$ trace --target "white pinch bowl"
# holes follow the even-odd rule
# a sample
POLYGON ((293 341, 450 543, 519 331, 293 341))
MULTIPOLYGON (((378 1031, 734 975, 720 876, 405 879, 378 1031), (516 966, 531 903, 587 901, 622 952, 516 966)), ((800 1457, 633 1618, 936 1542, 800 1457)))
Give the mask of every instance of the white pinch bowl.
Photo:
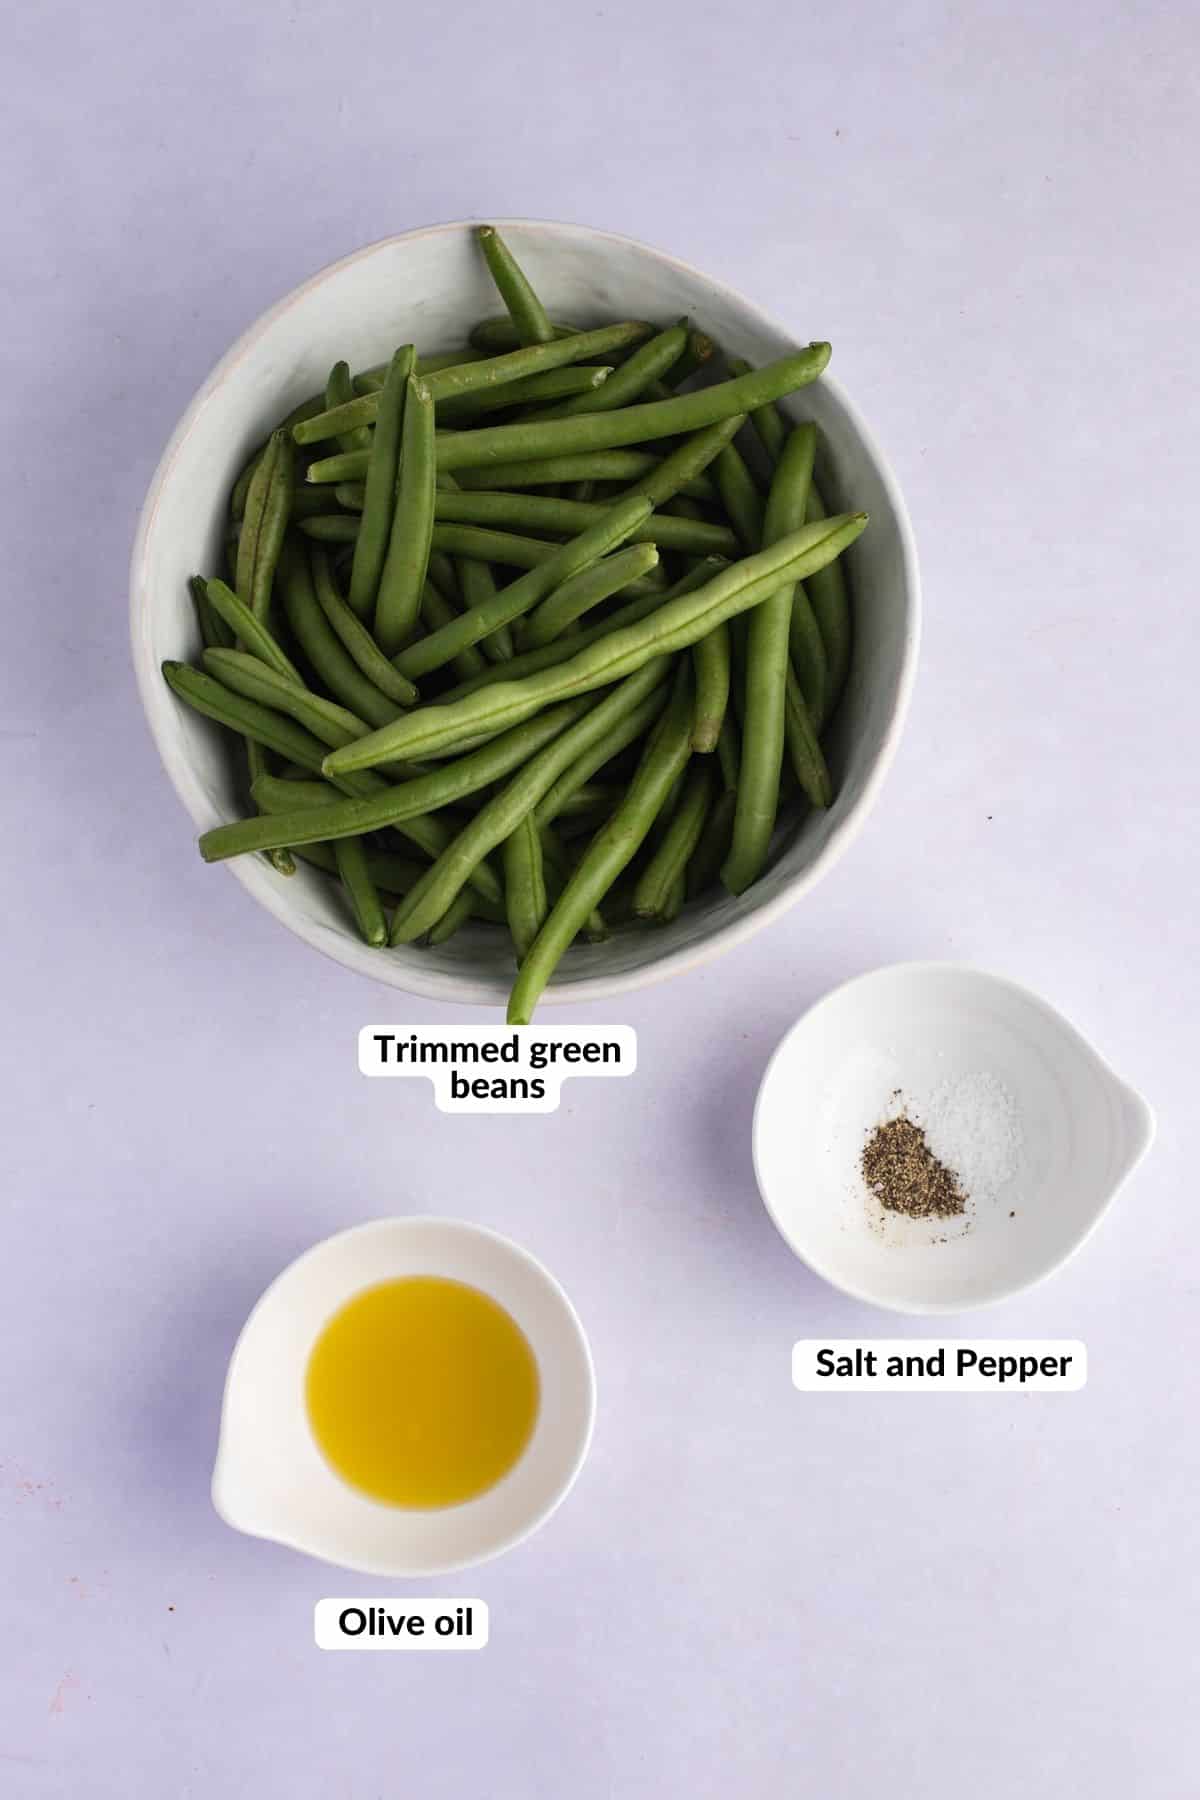
MULTIPOLYGON (((167 445, 145 501, 132 557, 131 621, 134 662, 144 708, 164 767, 198 831, 242 815, 236 746, 229 734, 189 710, 167 688, 159 669, 163 659, 195 660, 201 646, 186 583, 189 575, 218 569, 229 488, 248 454, 276 420, 323 385, 333 359, 345 356, 356 369, 379 363, 407 339, 429 354, 463 342, 472 323, 500 308, 468 223, 455 223, 417 230, 374 244, 326 268, 266 312, 228 352, 193 399, 167 445)), ((791 418, 816 420, 822 432, 818 476, 834 509, 866 509, 871 523, 847 556, 857 626, 853 667, 827 746, 838 795, 827 813, 811 813, 788 837, 761 880, 739 898, 716 892, 688 906, 670 926, 654 932, 618 932, 606 944, 574 946, 561 963, 545 999, 579 1001, 609 997, 694 966, 742 940, 792 905, 834 862, 862 826, 892 759, 907 707, 918 645, 919 583, 912 534, 897 484, 862 419, 833 379, 826 376, 783 403, 791 418)), ((668 323, 686 313, 730 354, 761 364, 797 348, 797 338, 744 297, 686 264, 631 239, 575 225, 497 220, 553 313, 584 326, 632 316, 668 323)), ((375 981, 438 1000, 503 1004, 512 980, 511 949, 501 931, 467 927, 439 948, 370 949, 360 941, 333 882, 308 866, 284 879, 261 857, 245 856, 226 865, 258 902, 307 943, 375 981)), ((819 290, 803 300, 804 341, 825 331, 819 290)))
MULTIPOLYGON (((928 1315, 965 1311, 1007 1298, 1049 1276, 1082 1246, 1154 1139, 1154 1118, 1146 1102, 1115 1075, 1083 1036, 1042 998, 1010 981, 969 967, 934 963, 887 966, 850 981, 819 1001, 785 1036, 767 1064, 752 1124, 754 1165, 764 1205, 787 1244, 814 1272, 851 1297, 897 1312, 928 1315), (983 1180, 961 1220, 913 1220, 883 1210, 862 1179, 858 1158, 873 1127, 905 1109, 937 1119, 938 1096, 958 1094, 976 1116, 965 1134, 957 1127, 965 1156, 982 1159, 983 1180)), ((930 1123, 929 1146, 938 1153, 937 1131, 930 1123)))
POLYGON ((531 1535, 557 1508, 575 1481, 590 1444, 595 1404, 595 1376, 586 1336, 565 1293, 545 1268, 515 1243, 478 1225, 430 1216, 378 1220, 346 1230, 311 1247, 278 1276, 255 1305, 239 1337, 229 1365, 212 1487, 213 1505, 227 1524, 250 1535, 269 1539, 344 1568, 381 1577, 416 1577, 448 1573, 494 1557, 531 1535), (475 1286, 503 1306, 524 1333, 538 1365, 541 1397, 533 1434, 517 1463, 496 1485, 469 1502, 436 1510, 411 1510, 378 1503, 343 1481, 320 1454, 308 1420, 304 1396, 305 1373, 312 1346, 330 1317, 355 1294, 377 1283, 410 1275, 439 1275, 475 1286))

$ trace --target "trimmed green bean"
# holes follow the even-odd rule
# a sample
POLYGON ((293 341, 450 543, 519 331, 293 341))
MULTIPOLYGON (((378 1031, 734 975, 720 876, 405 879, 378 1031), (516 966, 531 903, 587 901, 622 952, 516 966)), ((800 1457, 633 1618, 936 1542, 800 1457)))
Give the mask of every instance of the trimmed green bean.
POLYGON ((634 542, 583 569, 554 589, 526 620, 521 639, 522 648, 534 649, 560 637, 567 627, 591 609, 623 590, 658 564, 658 551, 654 544, 634 542))
POLYGON ((818 525, 810 526, 720 572, 697 591, 666 600, 647 618, 609 633, 566 662, 518 680, 502 681, 450 704, 422 707, 329 759, 334 770, 363 768, 390 757, 444 750, 484 730, 498 730, 529 716, 544 704, 617 681, 651 658, 687 648, 719 623, 757 605, 783 583, 793 581, 831 560, 859 536, 868 519, 863 513, 836 516, 818 525))
POLYGON ((457 429, 472 423, 476 417, 513 407, 568 400, 590 394, 604 387, 613 372, 611 365, 579 364, 540 372, 491 388, 484 388, 438 403, 438 423, 457 429))
POLYGON ((377 727, 395 719, 399 709, 358 668, 333 630, 317 600, 309 562, 289 545, 280 561, 280 576, 285 613, 293 634, 309 666, 332 695, 355 714, 377 727))
MULTIPOLYGON (((439 523, 467 523, 572 536, 602 519, 611 509, 609 503, 576 501, 521 493, 439 491, 436 496, 436 516, 439 523)), ((637 529, 632 541, 657 543, 661 548, 685 551, 699 555, 736 555, 737 539, 727 527, 654 513, 637 529)))
POLYGON ((688 898, 695 898, 707 892, 718 880, 721 866, 729 850, 736 807, 736 789, 724 787, 713 802, 685 872, 686 893, 688 898))
MULTIPOLYGON (((443 630, 460 616, 458 609, 432 580, 428 580, 422 595, 421 621, 428 635, 443 630)), ((483 674, 488 666, 478 647, 469 646, 452 658, 451 666, 460 679, 466 681, 483 674)))
POLYGON ((208 592, 208 584, 203 576, 195 575, 189 578, 189 588, 196 614, 203 647, 208 648, 232 647, 236 635, 213 602, 208 592))
POLYGON ((367 944, 377 948, 387 944, 387 923, 379 895, 371 874, 365 849, 360 839, 347 838, 333 845, 338 874, 348 897, 358 930, 367 944))
MULTIPOLYGON (((423 379, 435 404, 550 369, 587 361, 635 345, 651 335, 652 328, 643 322, 627 321, 481 360, 469 361, 435 371, 423 379)), ((293 433, 296 443, 307 444, 337 436, 342 431, 374 422, 378 406, 378 394, 364 394, 346 405, 325 411, 294 426, 293 433)))
POLYGON ((337 483, 334 490, 338 504, 348 510, 361 514, 364 509, 366 491, 364 482, 347 482, 337 483))
POLYGON ((518 962, 522 960, 544 922, 548 910, 541 838, 531 813, 526 815, 505 841, 503 847, 503 866, 507 920, 518 962))
MULTIPOLYGON (((517 462, 494 463, 483 469, 463 469, 455 476, 462 490, 506 491, 587 480, 592 481, 635 482, 655 471, 664 459, 649 452, 627 449, 579 453, 517 462)), ((702 474, 683 482, 679 490, 698 500, 712 502, 717 498, 713 483, 702 474)))
POLYGON ((507 244, 498 231, 491 225, 482 225, 476 229, 476 236, 499 294, 511 319, 518 341, 524 345, 544 344, 554 341, 554 328, 536 292, 507 244))
POLYGON ((686 785, 659 844, 640 875, 634 891, 633 905, 636 915, 649 918, 663 917, 670 912, 673 892, 698 844, 713 798, 712 772, 705 762, 689 770, 686 785))
POLYGON ((691 742, 693 750, 708 754, 716 749, 728 704, 731 681, 731 643, 728 625, 723 623, 716 626, 713 631, 693 644, 692 653, 695 681, 696 705, 691 742))
MULTIPOLYGON (((469 332, 469 342, 475 355, 493 355, 522 347, 515 326, 509 314, 490 317, 478 322, 469 332)), ((555 338, 567 338, 578 334, 578 328, 561 322, 551 322, 555 338)))
MULTIPOLYGON (((652 401, 580 418, 500 425, 438 437, 438 467, 449 469, 480 467, 492 462, 619 447, 696 430, 750 410, 816 380, 829 361, 829 344, 815 343, 750 374, 666 400, 652 401)), ((539 347, 542 354, 556 345, 539 347)))
POLYGON ((593 392, 579 394, 538 417, 555 418, 579 416, 626 406, 639 399, 650 385, 664 375, 683 353, 689 332, 685 320, 660 333, 638 348, 603 385, 593 392))
POLYGON ((667 694, 664 686, 655 690, 620 722, 602 742, 595 744, 558 777, 536 805, 535 814, 539 826, 548 826, 569 809, 571 802, 590 782, 593 775, 637 741, 654 725, 666 702, 667 694))
POLYGON ((735 445, 731 442, 724 447, 715 463, 716 480, 724 508, 744 549, 751 552, 763 545, 764 503, 750 472, 735 445))
POLYGON ((424 940, 428 946, 434 947, 449 940, 472 917, 473 909, 468 891, 464 888, 447 909, 440 920, 431 926, 424 940))
POLYGON ((376 601, 374 635, 384 653, 392 657, 406 644, 417 624, 429 560, 434 519, 435 484, 434 407, 428 388, 414 376, 409 378, 402 428, 402 446, 391 534, 376 601))
MULTIPOLYGON (((822 727, 831 718, 843 692, 850 667, 853 644, 853 623, 845 573, 840 565, 831 565, 806 578, 806 593, 819 628, 827 659, 828 681, 826 700, 821 719, 822 727)), ((810 485, 806 508, 806 520, 816 522, 826 518, 826 509, 815 482, 810 485)))
POLYGON ((785 705, 785 742, 792 769, 803 792, 815 808, 827 808, 832 802, 832 784, 815 725, 804 698, 802 690, 794 671, 789 664, 786 674, 785 705))
POLYGON ((510 1024, 529 1024, 539 998, 567 947, 611 886, 636 854, 676 779, 686 765, 690 752, 692 702, 687 676, 687 664, 683 663, 667 708, 654 731, 624 801, 592 841, 524 959, 510 996, 507 1017, 510 1024))
POLYGON ((715 354, 716 346, 712 339, 702 331, 692 328, 688 333, 686 345, 680 357, 661 377, 668 389, 677 390, 685 381, 705 367, 715 354))
POLYGON ((585 699, 552 709, 448 765, 389 787, 384 785, 364 796, 341 799, 329 792, 320 808, 311 804, 311 795, 297 796, 296 811, 285 813, 289 790, 298 784, 269 777, 259 783, 263 811, 272 817, 236 821, 213 828, 200 838, 200 852, 205 861, 217 861, 283 844, 330 841, 402 825, 410 819, 436 812, 511 775, 592 710, 596 702, 585 699))
POLYGON ((246 604, 259 618, 265 618, 271 602, 273 585, 288 522, 293 480, 294 455, 289 434, 281 430, 274 432, 250 481, 237 549, 235 588, 246 604))
MULTIPOLYGON (((461 557, 455 562, 464 608, 468 612, 478 606, 490 605, 496 592, 496 582, 489 562, 471 557, 461 557)), ((504 625, 481 641, 481 650, 492 663, 501 664, 510 661, 515 651, 511 629, 504 625)))
POLYGON ((347 600, 355 615, 365 619, 373 614, 387 553, 395 505, 395 492, 406 398, 416 352, 410 343, 397 350, 390 362, 378 405, 374 435, 362 469, 365 484, 361 524, 357 535, 347 600))
MULTIPOLYGON (((333 365, 327 380, 324 398, 326 410, 355 398, 355 391, 348 364, 344 361, 339 361, 333 365)), ((370 431, 368 427, 360 427, 340 435, 339 441, 342 451, 370 449, 370 431)))
POLYGON ((602 518, 578 536, 553 550, 551 555, 513 583, 497 591, 491 600, 458 617, 451 625, 412 646, 397 658, 397 666, 413 680, 449 661, 454 654, 529 611, 571 575, 622 543, 649 515, 651 503, 639 498, 606 508, 602 518))
MULTIPOLYGON (((765 863, 778 812, 786 733, 790 625, 792 614, 794 581, 786 581, 750 614, 747 640, 743 719, 743 749, 731 846, 720 873, 728 890, 740 895, 757 878, 765 863)), ((803 511, 812 469, 814 433, 810 426, 799 426, 790 434, 774 472, 762 528, 764 546, 793 541, 803 511)))
POLYGON ((625 495, 641 494, 652 501, 656 507, 661 507, 679 495, 692 479, 700 475, 719 455, 730 442, 743 421, 744 414, 736 413, 695 432, 629 488, 625 495))
MULTIPOLYGON (((310 463, 305 476, 306 482, 321 487, 343 484, 349 482, 364 482, 368 473, 371 457, 371 451, 355 451, 346 453, 340 451, 310 463)), ((394 475, 390 492, 394 494, 394 475)))
POLYGON ((282 675, 302 684, 303 677, 269 629, 225 582, 215 579, 205 584, 208 601, 231 632, 229 647, 237 643, 282 675))
POLYGON ((447 907, 481 859, 501 844, 532 810, 562 772, 574 764, 594 743, 600 742, 661 683, 669 667, 664 659, 656 659, 601 699, 599 703, 537 754, 481 809, 394 914, 390 941, 397 943, 418 938, 447 907))
POLYGON ((303 517, 296 521, 298 529, 304 537, 322 544, 356 544, 360 534, 360 524, 357 518, 349 514, 324 512, 303 517))
POLYGON ((388 700, 400 707, 412 707, 420 697, 415 686, 398 672, 382 651, 358 616, 351 609, 339 590, 328 555, 318 548, 312 555, 312 572, 315 595, 324 615, 350 657, 364 676, 388 700))

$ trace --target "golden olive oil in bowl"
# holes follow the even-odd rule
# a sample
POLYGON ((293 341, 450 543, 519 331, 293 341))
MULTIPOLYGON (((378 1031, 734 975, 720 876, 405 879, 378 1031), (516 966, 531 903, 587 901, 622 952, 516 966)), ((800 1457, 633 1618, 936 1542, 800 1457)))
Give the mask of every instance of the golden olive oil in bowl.
POLYGON ((323 1458, 345 1482, 372 1499, 399 1508, 434 1509, 460 1505, 490 1490, 514 1467, 531 1439, 538 1412, 540 1392, 538 1366, 527 1338, 507 1311, 476 1286, 439 1276, 411 1275, 375 1284, 355 1294, 330 1318, 314 1344, 306 1370, 305 1393, 309 1423, 323 1458))

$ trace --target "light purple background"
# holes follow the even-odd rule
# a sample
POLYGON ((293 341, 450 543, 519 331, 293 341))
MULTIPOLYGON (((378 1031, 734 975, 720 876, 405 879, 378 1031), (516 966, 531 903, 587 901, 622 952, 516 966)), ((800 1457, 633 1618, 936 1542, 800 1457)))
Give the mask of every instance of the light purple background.
POLYGON ((16 1797, 239 1796, 762 1797, 1176 1800, 1195 1783, 1196 1308, 1194 1115, 1196 965, 1196 18, 1190 7, 1113 5, 685 6, 259 4, 126 5, 36 5, 6 24, 4 367, 6 1125, 0 1416, 0 1793, 16 1797), (207 368, 257 313, 322 263, 412 224, 491 212, 575 219, 641 236, 735 283, 798 331, 833 339, 837 372, 896 462, 924 558, 928 626, 915 708, 898 763, 863 839, 795 914, 711 968, 588 1015, 637 1026, 643 1067, 632 1083, 575 1083, 553 1118, 440 1118, 424 1086, 361 1080, 354 1034, 367 1019, 444 1022, 470 1017, 375 990, 304 949, 198 857, 140 719, 125 647, 125 565, 138 505, 164 440, 207 368), (976 960, 1044 990, 1160 1111, 1160 1143, 1086 1253, 1048 1285, 959 1329, 1086 1339, 1092 1377, 1076 1397, 799 1397, 788 1386, 792 1339, 906 1329, 825 1289, 788 1255, 757 1202, 747 1149, 752 1096, 768 1052, 795 1015, 833 983, 880 962, 916 956, 976 960), (418 1589, 487 1599, 492 1646, 474 1658, 323 1655, 312 1646, 312 1603, 348 1578, 223 1528, 206 1494, 225 1360, 251 1301, 296 1251, 349 1222, 413 1208, 465 1215, 515 1235, 563 1279, 590 1331, 601 1383, 596 1443, 574 1496, 539 1537, 489 1568, 418 1589))

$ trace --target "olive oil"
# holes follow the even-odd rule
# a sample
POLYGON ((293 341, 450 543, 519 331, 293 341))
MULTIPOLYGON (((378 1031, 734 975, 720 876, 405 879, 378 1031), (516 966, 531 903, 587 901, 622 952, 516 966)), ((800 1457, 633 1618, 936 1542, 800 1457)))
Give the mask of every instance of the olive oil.
POLYGON ((539 1403, 539 1371, 528 1341, 508 1312, 483 1292, 467 1284, 438 1276, 411 1276, 384 1282, 356 1294, 326 1323, 311 1352, 306 1375, 306 1403, 313 1434, 326 1460, 347 1483, 374 1499, 404 1508, 435 1509, 469 1501, 497 1483, 519 1459, 532 1434, 539 1403))

